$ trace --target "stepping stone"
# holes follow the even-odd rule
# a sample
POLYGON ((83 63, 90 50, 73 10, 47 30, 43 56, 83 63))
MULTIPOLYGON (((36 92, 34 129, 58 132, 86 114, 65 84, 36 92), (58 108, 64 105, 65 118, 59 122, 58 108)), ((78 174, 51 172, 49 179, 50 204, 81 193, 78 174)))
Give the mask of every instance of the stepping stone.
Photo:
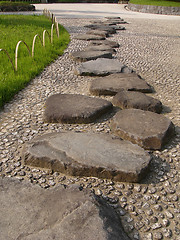
POLYGON ((133 70, 129 68, 116 59, 112 59, 100 58, 98 59, 86 62, 81 64, 81 66, 75 69, 75 74, 81 75, 98 76, 103 76, 115 73, 129 73, 133 72, 133 70))
POLYGON ((88 34, 92 35, 96 35, 101 36, 105 38, 109 36, 108 32, 107 31, 95 30, 91 30, 85 33, 87 34, 90 35, 88 34))
POLYGON ((99 24, 92 24, 84 26, 84 27, 90 28, 94 30, 98 30, 105 31, 109 34, 115 34, 116 32, 115 28, 111 26, 99 24))
POLYGON ((105 40, 101 41, 92 41, 91 40, 90 45, 99 45, 103 44, 104 45, 108 45, 110 47, 115 48, 119 48, 119 43, 118 43, 114 41, 105 40))
POLYGON ((110 27, 113 27, 116 31, 125 30, 127 29, 123 26, 110 25, 112 26, 110 27))
POLYGON ((88 41, 93 40, 103 40, 106 38, 104 37, 92 34, 80 34, 74 37, 74 39, 80 40, 84 40, 88 41))
POLYGON ((102 99, 90 97, 82 95, 74 94, 57 94, 50 96, 47 100, 45 105, 45 109, 44 118, 46 122, 50 122, 53 123, 57 122, 64 123, 89 123, 94 121, 101 116, 111 110, 113 106, 112 106, 111 102, 102 99))
POLYGON ((105 21, 104 20, 104 24, 107 24, 111 26, 111 25, 122 24, 127 24, 127 22, 122 19, 109 19, 105 21))
POLYGON ((112 56, 112 51, 102 51, 98 50, 100 51, 79 51, 71 53, 70 52, 70 57, 74 58, 73 59, 73 60, 83 62, 97 59, 98 58, 110 58, 111 60, 112 56))
POLYGON ((145 94, 140 92, 126 91, 119 91, 114 97, 112 101, 113 105, 117 106, 123 109, 127 109, 132 108, 139 109, 147 111, 153 111, 151 112, 161 113, 162 109, 162 103, 158 100, 149 96, 145 95, 145 94))
POLYGON ((135 73, 126 74, 124 73, 119 73, 117 74, 112 74, 108 76, 104 77, 100 77, 96 79, 95 79, 91 82, 90 89, 91 94, 96 95, 114 95, 123 90, 133 91, 137 91, 141 92, 148 93, 152 92, 152 88, 142 79, 135 73))
POLYGON ((115 209, 110 206, 104 199, 86 190, 82 190, 81 192, 79 186, 69 186, 65 188, 63 185, 48 189, 44 189, 37 185, 33 185, 26 181, 19 182, 19 180, 10 178, 0 178, 0 188, 1 192, 0 197, 0 208, 1 216, 0 220, 1 232, 1 240, 13 240, 17 239, 26 240, 86 240, 98 239, 102 240, 115 239, 129 240, 122 227, 119 216, 115 209))
POLYGON ((116 52, 117 51, 113 48, 107 45, 103 44, 99 45, 92 45, 85 48, 84 47, 84 51, 107 51, 112 53, 112 54, 116 52))
POLYGON ((109 178, 117 181, 138 182, 146 174, 151 159, 150 155, 138 146, 133 144, 128 141, 124 141, 120 139, 107 134, 67 132, 57 133, 47 134, 37 138, 31 142, 26 144, 26 146, 23 151, 22 157, 24 161, 24 164, 36 167, 47 168, 57 172, 60 172, 75 176, 92 176, 100 178, 109 178))
POLYGON ((175 132, 173 123, 167 118, 162 115, 155 113, 147 111, 136 109, 126 109, 118 112, 113 118, 111 124, 111 129, 113 133, 123 139, 131 141, 133 143, 137 144, 145 149, 160 150, 164 144, 168 142, 170 138, 174 135, 175 132))

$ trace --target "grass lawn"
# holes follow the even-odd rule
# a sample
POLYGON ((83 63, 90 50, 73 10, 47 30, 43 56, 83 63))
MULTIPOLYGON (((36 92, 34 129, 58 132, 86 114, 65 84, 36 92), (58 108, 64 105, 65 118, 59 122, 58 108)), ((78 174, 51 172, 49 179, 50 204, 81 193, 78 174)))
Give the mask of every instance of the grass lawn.
POLYGON ((176 7, 180 7, 180 1, 178 0, 173 1, 163 0, 130 0, 130 3, 136 4, 149 5, 161 6, 176 7))
MULTIPOLYGON (((26 86, 28 82, 41 72, 45 67, 60 55, 62 55, 68 44, 70 40, 70 37, 68 33, 63 27, 64 26, 59 25, 60 38, 58 40, 55 29, 54 27, 53 40, 53 44, 51 44, 47 34, 45 40, 46 45, 44 48, 41 44, 40 40, 37 38, 35 46, 35 53, 34 58, 30 57, 28 53, 27 49, 24 44, 21 43, 19 47, 18 58, 18 71, 14 72, 11 64, 8 58, 4 52, 0 51, 0 108, 7 102, 20 90, 26 86)), ((16 45, 20 39, 26 42, 31 51, 32 47, 33 37, 37 34, 39 34, 42 40, 43 30, 47 29, 50 34, 52 22, 44 16, 39 16, 9 15, 0 15, 0 49, 5 49, 9 54, 15 64, 15 51, 16 45)))

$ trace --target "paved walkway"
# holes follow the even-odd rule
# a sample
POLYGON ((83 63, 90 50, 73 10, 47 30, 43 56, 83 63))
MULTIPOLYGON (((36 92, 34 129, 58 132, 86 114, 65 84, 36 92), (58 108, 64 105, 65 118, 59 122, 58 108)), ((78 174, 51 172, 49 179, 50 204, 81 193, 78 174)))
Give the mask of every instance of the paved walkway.
MULTIPOLYGON (((73 39, 74 36, 87 31, 83 26, 89 23, 95 16, 87 16, 83 11, 88 11, 90 15, 95 13, 91 13, 90 6, 95 6, 95 4, 47 4, 46 6, 57 8, 51 10, 58 18, 59 22, 67 28, 71 35, 72 40, 63 56, 59 57, 55 62, 50 65, 23 90, 18 94, 14 98, 0 113, 0 150, 1 152, 0 175, 15 176, 22 180, 27 179, 32 182, 40 185, 44 188, 50 187, 56 185, 60 182, 64 184, 70 184, 76 182, 87 188, 93 189, 98 194, 102 193, 105 198, 109 197, 112 201, 118 198, 124 210, 120 212, 124 228, 132 239, 169 239, 176 240, 180 239, 180 228, 179 224, 180 216, 178 197, 180 191, 178 186, 179 178, 178 173, 179 169, 180 151, 180 103, 179 99, 180 73, 180 17, 154 15, 126 12, 121 5, 111 4, 97 5, 96 11, 96 17, 100 18, 104 16, 121 16, 131 24, 126 25, 127 30, 114 35, 110 39, 118 42, 120 46, 116 53, 115 57, 128 66, 132 68, 139 74, 149 83, 154 86, 156 92, 153 96, 161 100, 164 105, 164 114, 172 120, 176 127, 177 136, 161 151, 155 151, 149 174, 145 180, 139 184, 114 183, 110 181, 93 178, 77 178, 50 172, 46 170, 24 167, 21 158, 21 151, 24 144, 36 136, 46 133, 64 131, 100 132, 109 133, 109 119, 105 117, 98 122, 91 124, 85 124, 81 125, 77 124, 48 124, 43 122, 44 105, 45 101, 49 96, 58 92, 63 93, 76 93, 89 95, 89 86, 91 78, 74 75, 74 67, 80 65, 69 58, 69 53, 73 51, 80 50, 87 46, 88 42, 73 39), (71 13, 64 10, 71 6, 77 7, 76 12, 81 10, 82 16, 81 22, 77 14, 73 8, 71 13), (56 12, 58 6, 64 9, 60 12, 56 12), (79 9, 81 5, 86 6, 86 10, 79 9), (117 12, 116 8, 122 9, 117 12), (66 17, 69 13, 71 17, 66 17), (142 20, 139 16, 144 16, 142 20)), ((38 4, 39 14, 43 8, 44 5, 38 4)), ((110 96, 105 98, 111 100, 110 96)))
POLYGON ((73 3, 75 4, 35 4, 35 5, 37 12, 42 12, 45 8, 52 12, 53 13, 58 17, 63 18, 99 18, 108 16, 115 17, 120 16, 127 19, 129 18, 148 19, 166 19, 171 20, 180 19, 180 16, 172 16, 153 14, 141 13, 135 12, 128 10, 125 8, 126 4, 93 4, 85 3, 79 4, 73 3))

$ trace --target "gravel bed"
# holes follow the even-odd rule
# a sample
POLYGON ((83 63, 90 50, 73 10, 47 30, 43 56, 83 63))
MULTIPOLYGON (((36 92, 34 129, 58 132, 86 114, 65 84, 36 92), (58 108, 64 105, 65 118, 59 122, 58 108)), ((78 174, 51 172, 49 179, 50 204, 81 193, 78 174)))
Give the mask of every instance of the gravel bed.
MULTIPOLYGON (((30 83, 26 88, 16 95, 10 103, 6 104, 4 108, 0 113, 0 151, 1 155, 0 170, 0 176, 16 177, 23 181, 23 179, 27 179, 34 184, 38 184, 44 188, 48 188, 58 184, 66 184, 79 183, 83 188, 88 188, 107 199, 114 207, 118 207, 119 211, 125 231, 127 232, 131 239, 169 239, 176 240, 180 239, 180 228, 179 223, 180 219, 178 173, 179 169, 180 151, 180 103, 179 98, 180 92, 180 37, 180 32, 179 25, 180 21, 176 20, 160 20, 125 19, 131 24, 126 25, 126 31, 121 31, 111 37, 110 40, 118 41, 120 45, 115 57, 128 66, 132 68, 146 80, 149 84, 153 85, 156 92, 150 95, 160 100, 164 106, 163 113, 172 120, 176 128, 176 135, 168 145, 161 151, 157 151, 151 152, 153 158, 148 176, 139 184, 133 184, 114 182, 104 179, 92 178, 80 178, 68 176, 47 170, 27 167, 22 165, 21 158, 21 152, 24 144, 36 136, 51 132, 71 131, 110 132, 109 123, 110 119, 116 110, 110 115, 105 116, 94 123, 81 125, 75 124, 48 124, 43 121, 44 104, 47 98, 51 95, 57 93, 77 93, 86 95, 90 95, 89 90, 89 84, 92 78, 90 77, 83 77, 74 75, 74 67, 80 65, 69 58, 69 53, 76 50, 81 50, 87 46, 88 42, 77 40, 72 40, 64 54, 53 63, 45 68, 43 72, 33 80, 30 83), (121 207, 116 204, 119 202, 121 207)), ((88 24, 91 19, 59 19, 60 23, 65 26, 70 33, 72 38, 79 33, 83 33, 89 30, 82 26, 88 24)), ((111 99, 111 97, 103 97, 106 99, 111 99)))

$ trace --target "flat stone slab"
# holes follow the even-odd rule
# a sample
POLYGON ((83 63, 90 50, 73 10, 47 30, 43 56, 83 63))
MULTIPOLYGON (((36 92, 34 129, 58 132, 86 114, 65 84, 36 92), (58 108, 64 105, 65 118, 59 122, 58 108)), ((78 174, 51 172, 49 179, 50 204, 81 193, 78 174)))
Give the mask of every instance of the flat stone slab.
POLYGON ((107 51, 112 53, 112 54, 116 52, 117 51, 113 48, 107 45, 103 44, 99 45, 92 45, 85 48, 84 47, 84 51, 107 51))
POLYGON ((145 95, 144 93, 131 91, 119 91, 114 97, 112 101, 113 105, 117 106, 123 109, 127 109, 132 108, 139 109, 147 111, 153 111, 151 112, 161 113, 162 109, 162 104, 159 100, 149 96, 145 95))
POLYGON ((112 59, 100 58, 98 59, 86 62, 81 64, 81 66, 75 69, 75 73, 79 75, 100 76, 103 76, 115 73, 129 73, 133 72, 133 70, 129 68, 116 59, 112 59))
POLYGON ((98 239, 103 240, 115 239, 130 240, 124 232, 117 212, 111 207, 101 198, 84 190, 80 191, 78 186, 69 186, 65 189, 62 185, 49 189, 44 189, 39 186, 30 183, 26 181, 21 182, 16 179, 8 178, 0 178, 0 210, 1 214, 0 223, 0 228, 1 240, 13 240, 17 239, 26 240, 86 240, 98 239))
POLYGON ((120 44, 114 41, 104 40, 102 41, 90 41, 90 45, 103 45, 101 44, 105 45, 109 45, 107 46, 114 48, 119 48, 120 45, 118 45, 120 44))
POLYGON ((120 139, 107 134, 67 132, 62 133, 57 133, 47 134, 40 137, 27 144, 23 151, 22 157, 26 165, 51 169, 54 171, 60 172, 75 176, 92 176, 102 178, 109 178, 117 181, 136 182, 140 181, 146 172, 151 159, 150 155, 138 146, 133 144, 128 141, 124 141, 120 139))
POLYGON ((46 100, 45 107, 44 117, 45 121, 53 123, 57 122, 64 123, 89 123, 94 121, 101 116, 111 110, 113 106, 112 106, 111 102, 101 99, 75 94, 56 94, 51 96, 46 100))
POLYGON ((105 21, 104 20, 104 24, 112 25, 121 24, 127 24, 127 22, 122 19, 109 19, 105 21))
POLYGON ((109 36, 109 35, 107 31, 95 30, 91 30, 87 32, 86 33, 86 34, 95 35, 101 36, 105 38, 109 36))
POLYGON ((133 143, 137 144, 145 149, 158 150, 162 148, 164 144, 168 142, 170 138, 174 135, 175 132, 173 123, 167 118, 162 115, 148 111, 145 111, 137 109, 126 109, 118 112, 113 118, 111 122, 111 129, 113 133, 123 139, 131 141, 133 143))
POLYGON ((70 52, 70 57, 74 59, 72 60, 83 62, 97 59, 98 58, 107 58, 111 59, 112 57, 112 51, 107 51, 109 50, 104 51, 98 50, 100 51, 84 50, 86 51, 82 50, 84 51, 78 51, 71 53, 70 52))
POLYGON ((91 24, 89 25, 83 26, 94 30, 98 30, 105 31, 109 34, 115 34, 116 33, 116 29, 112 26, 105 25, 101 24, 91 24))
POLYGON ((88 41, 93 40, 104 40, 105 38, 105 37, 97 35, 91 34, 79 34, 79 35, 72 37, 75 39, 80 40, 84 40, 88 41))
POLYGON ((152 92, 152 87, 149 85, 135 73, 126 74, 124 73, 120 73, 116 74, 112 74, 108 76, 104 77, 100 77, 95 79, 91 82, 90 88, 90 92, 94 95, 114 95, 123 90, 134 91, 148 93, 152 92))

